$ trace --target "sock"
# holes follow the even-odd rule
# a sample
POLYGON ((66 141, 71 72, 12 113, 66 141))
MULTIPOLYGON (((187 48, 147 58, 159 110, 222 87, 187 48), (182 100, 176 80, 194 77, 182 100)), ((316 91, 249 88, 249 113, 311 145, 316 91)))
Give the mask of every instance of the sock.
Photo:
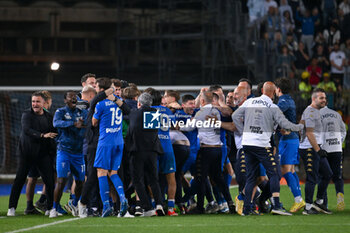
POLYGON ((45 202, 46 198, 46 195, 45 194, 41 194, 39 201, 41 203, 45 202))
POLYGON ((175 200, 173 199, 168 199, 168 208, 170 209, 174 208, 175 204, 175 200))
POLYGON ((106 209, 110 207, 109 198, 109 186, 107 176, 102 176, 98 178, 99 182, 100 192, 101 199, 103 204, 103 209, 106 209))
POLYGON ((125 199, 125 195, 123 185, 123 183, 118 175, 119 174, 115 174, 110 177, 110 178, 117 191, 120 198, 120 202, 124 201, 125 199))
POLYGON ((245 195, 242 193, 240 193, 237 198, 239 199, 237 200, 244 200, 245 199, 245 195))
POLYGON ((54 202, 53 203, 53 209, 54 207, 57 211, 57 208, 59 204, 60 203, 54 202))
POLYGON ((301 196, 298 196, 294 198, 296 203, 299 203, 303 201, 301 200, 303 200, 301 196))
POLYGON ((152 198, 151 201, 152 207, 155 208, 156 207, 156 203, 154 198, 152 198))
POLYGON ((279 197, 272 197, 271 201, 272 200, 273 207, 274 209, 278 209, 282 206, 280 206, 280 202, 279 197))
POLYGON ((80 198, 78 198, 75 194, 73 200, 73 205, 76 206, 77 206, 78 202, 80 198))
POLYGON ((308 203, 306 203, 305 209, 308 210, 310 210, 312 206, 312 204, 308 203))
POLYGON ((232 176, 231 175, 227 173, 227 174, 224 175, 225 181, 228 187, 230 187, 232 179, 232 176))
POLYGON ((321 205, 322 203, 323 205, 324 200, 322 199, 318 199, 317 198, 316 203, 321 205))
POLYGON ((113 205, 114 211, 117 211, 119 208, 116 201, 115 203, 114 201, 113 205))
MULTIPOLYGON (((215 186, 212 186, 213 192, 214 195, 216 200, 219 205, 222 204, 221 198, 220 197, 220 193, 218 188, 216 184, 215 186)), ((213 203, 214 205, 214 201, 212 201, 213 203)), ((210 204, 212 204, 211 202, 210 204)))
POLYGON ((31 210, 34 209, 33 203, 32 199, 31 201, 27 201, 27 209, 31 210))
POLYGON ((110 195, 109 198, 109 202, 110 206, 113 206, 113 201, 110 195))
POLYGON ((294 197, 301 196, 300 190, 298 188, 297 182, 294 175, 290 172, 286 172, 288 173, 284 174, 284 178, 285 178, 290 189, 293 194, 294 197))
POLYGON ((293 175, 297 184, 298 189, 300 192, 301 193, 300 181, 299 180, 298 176, 296 172, 294 172, 293 175))
POLYGON ((226 202, 226 201, 222 193, 220 193, 219 196, 219 201, 218 202, 222 203, 226 202))
POLYGON ((75 199, 75 194, 70 194, 70 199, 75 199))

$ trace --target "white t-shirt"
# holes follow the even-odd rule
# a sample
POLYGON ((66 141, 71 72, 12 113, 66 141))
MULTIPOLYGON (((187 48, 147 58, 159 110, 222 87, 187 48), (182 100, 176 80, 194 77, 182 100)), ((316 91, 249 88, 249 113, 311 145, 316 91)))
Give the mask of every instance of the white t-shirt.
MULTIPOLYGON (((343 61, 346 57, 343 51, 339 51, 337 52, 333 51, 330 55, 330 61, 334 61, 335 64, 339 66, 341 65, 343 61)), ((341 74, 345 72, 345 69, 344 66, 342 70, 338 70, 338 69, 332 66, 331 69, 331 73, 341 74)))

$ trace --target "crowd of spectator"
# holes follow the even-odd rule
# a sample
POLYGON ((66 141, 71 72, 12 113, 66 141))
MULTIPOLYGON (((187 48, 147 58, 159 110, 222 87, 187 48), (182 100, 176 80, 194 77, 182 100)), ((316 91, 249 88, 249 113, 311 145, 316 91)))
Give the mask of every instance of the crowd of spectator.
POLYGON ((265 50, 269 55, 269 66, 272 68, 268 71, 273 73, 275 78, 284 77, 293 78, 294 90, 302 92, 306 100, 313 88, 326 86, 329 105, 331 107, 341 109, 343 104, 342 96, 345 89, 350 89, 350 0, 316 0, 312 1, 294 0, 248 0, 247 5, 249 12, 249 17, 250 25, 258 28, 262 39, 265 45, 265 50))

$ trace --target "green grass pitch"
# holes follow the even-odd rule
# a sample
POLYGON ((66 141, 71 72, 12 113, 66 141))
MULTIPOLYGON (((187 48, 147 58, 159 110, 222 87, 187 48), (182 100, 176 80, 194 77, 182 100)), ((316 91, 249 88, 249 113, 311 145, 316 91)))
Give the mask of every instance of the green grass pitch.
MULTIPOLYGON (((261 216, 250 216, 244 217, 236 215, 221 214, 194 216, 163 217, 143 218, 119 218, 113 217, 103 218, 94 218, 78 219, 71 216, 61 217, 50 219, 46 216, 24 216, 23 212, 25 208, 25 196, 22 195, 16 212, 17 216, 9 218, 6 215, 9 197, 0 197, 0 232, 7 232, 14 231, 21 232, 25 229, 28 232, 58 232, 62 233, 75 232, 91 232, 95 233, 104 232, 131 232, 135 233, 150 232, 154 233, 181 232, 197 233, 214 232, 222 233, 227 232, 254 232, 265 233, 295 232, 299 233, 304 232, 324 232, 328 233, 339 232, 350 232, 350 205, 345 194, 346 209, 342 212, 336 212, 336 200, 334 186, 332 183, 328 188, 329 198, 329 208, 333 211, 332 215, 321 214, 312 216, 303 216, 300 212, 291 216, 275 216, 268 214, 261 216), (60 221, 60 224, 51 225, 49 224, 60 221), (41 228, 32 228, 38 226, 41 228), (48 225, 40 226, 44 224, 48 225)), ((281 201, 288 210, 294 201, 292 195, 287 186, 281 186, 281 201)), ((350 183, 345 186, 345 193, 350 192, 350 183)), ((232 196, 237 195, 237 188, 231 189, 232 196)), ((61 203, 65 203, 68 197, 66 194, 62 199, 61 203)), ((40 196, 36 195, 35 200, 40 196)))

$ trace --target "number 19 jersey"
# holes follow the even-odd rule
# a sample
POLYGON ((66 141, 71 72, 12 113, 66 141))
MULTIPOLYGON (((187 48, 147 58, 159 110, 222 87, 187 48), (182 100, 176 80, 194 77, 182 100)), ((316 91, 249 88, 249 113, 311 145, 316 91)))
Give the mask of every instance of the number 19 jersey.
POLYGON ((93 116, 95 119, 99 120, 99 140, 98 144, 101 146, 112 145, 116 145, 123 144, 122 129, 122 123, 123 115, 121 110, 116 103, 110 100, 106 99, 96 104, 95 112, 93 116))

